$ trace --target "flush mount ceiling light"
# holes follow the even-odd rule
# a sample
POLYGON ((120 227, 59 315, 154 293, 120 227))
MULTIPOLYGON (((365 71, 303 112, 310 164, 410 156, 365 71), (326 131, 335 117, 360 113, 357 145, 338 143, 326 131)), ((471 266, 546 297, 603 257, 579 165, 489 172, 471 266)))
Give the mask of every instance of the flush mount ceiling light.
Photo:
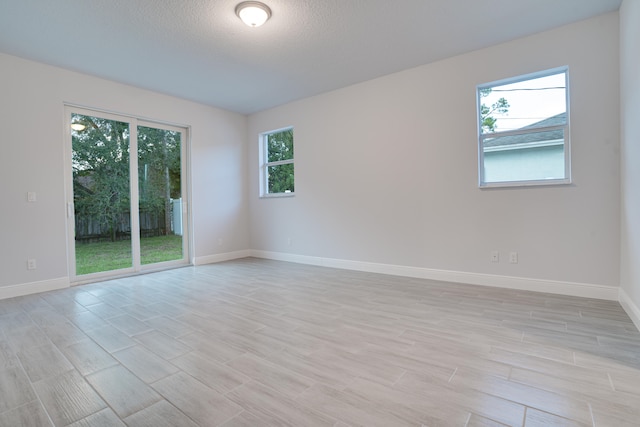
POLYGON ((87 126, 80 122, 72 122, 70 126, 73 130, 78 131, 83 131, 87 126))
POLYGON ((261 2, 253 1, 246 1, 237 5, 235 11, 237 16, 247 25, 251 27, 258 27, 264 24, 271 16, 271 11, 269 7, 261 2))

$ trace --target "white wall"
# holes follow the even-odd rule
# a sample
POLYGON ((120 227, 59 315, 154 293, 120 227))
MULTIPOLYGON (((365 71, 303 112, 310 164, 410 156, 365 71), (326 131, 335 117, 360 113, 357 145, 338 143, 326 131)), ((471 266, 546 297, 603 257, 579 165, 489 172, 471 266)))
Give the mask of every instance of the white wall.
POLYGON ((65 223, 64 141, 64 102, 173 123, 191 126, 192 202, 196 260, 207 259, 218 254, 247 249, 249 244, 246 169, 247 120, 245 116, 85 75, 5 55, 0 53, 0 139, 0 195, 2 202, 0 213, 0 298, 68 283, 65 223), (26 263, 27 258, 36 258, 38 270, 27 271, 26 263), (27 191, 37 192, 37 203, 27 203, 27 191), (223 238, 223 246, 218 246, 218 238, 223 238))
POLYGON ((638 87, 637 2, 626 0, 621 11, 623 26, 619 34, 617 12, 508 43, 409 70, 255 114, 249 118, 191 102, 0 54, 0 126, 1 131, 0 185, 2 189, 0 253, 0 297, 68 284, 65 221, 63 102, 191 126, 192 137, 192 192, 196 261, 207 262, 252 248, 260 251, 430 269, 490 276, 529 278, 550 286, 567 282, 615 287, 620 283, 636 307, 640 301, 639 277, 640 231, 638 198, 632 190, 638 186, 638 122, 638 87), (564 65, 570 66, 573 185, 560 187, 481 190, 477 188, 475 85, 564 65), (257 133, 292 125, 296 128, 296 197, 259 200, 257 133), (620 104, 626 121, 623 127, 623 209, 620 213, 619 132, 620 104), (622 33, 622 86, 626 95, 619 101, 619 37, 622 33), (495 248, 501 251, 501 263, 489 263, 489 252, 495 248), (511 250, 519 252, 519 264, 509 264, 506 257, 511 250), (38 270, 27 271, 26 258, 38 259, 38 270), (27 191, 38 193, 37 203, 26 203, 27 191))
POLYGON ((622 196, 621 223, 621 301, 640 329, 640 120, 640 36, 640 3, 636 0, 625 0, 620 9, 621 102, 621 192, 622 196))
POLYGON ((325 258, 499 276, 506 276, 612 287, 619 286, 620 220, 619 162, 619 86, 618 13, 612 13, 543 33, 412 69, 271 109, 249 116, 249 188, 251 247, 259 254, 290 253, 302 259, 325 258), (475 88, 478 84, 566 65, 570 68, 573 180, 572 186, 481 190, 477 188, 477 160, 475 88), (296 194, 293 198, 260 199, 258 184, 258 133, 290 125, 294 126, 296 194), (501 250, 501 262, 488 262, 492 249, 501 250), (508 264, 508 251, 519 252, 519 264, 508 264))

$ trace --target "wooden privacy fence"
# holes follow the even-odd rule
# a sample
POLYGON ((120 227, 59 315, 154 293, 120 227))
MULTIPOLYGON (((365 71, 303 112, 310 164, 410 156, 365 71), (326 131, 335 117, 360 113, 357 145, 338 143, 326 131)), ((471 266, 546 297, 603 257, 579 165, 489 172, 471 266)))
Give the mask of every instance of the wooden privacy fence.
MULTIPOLYGON (((169 220, 168 229, 165 219, 166 218, 164 209, 149 211, 140 211, 139 216, 141 237, 148 237, 159 236, 169 234, 175 234, 182 235, 182 199, 172 199, 169 215, 169 220)), ((75 240, 81 242, 88 242, 108 240, 112 239, 112 224, 102 222, 99 218, 94 215, 85 215, 76 213, 75 218, 75 240)), ((115 240, 125 240, 130 239, 131 233, 130 212, 122 212, 117 217, 115 223, 115 240)))
MULTIPOLYGON (((76 241, 88 242, 93 241, 109 240, 112 236, 111 224, 106 224, 102 222, 94 216, 86 215, 75 215, 75 237, 76 241)), ((157 212, 140 212, 140 228, 142 237, 147 237, 164 235, 166 228, 164 210, 157 212)), ((131 229, 130 216, 130 212, 122 212, 114 223, 116 240, 125 240, 130 239, 131 229)))

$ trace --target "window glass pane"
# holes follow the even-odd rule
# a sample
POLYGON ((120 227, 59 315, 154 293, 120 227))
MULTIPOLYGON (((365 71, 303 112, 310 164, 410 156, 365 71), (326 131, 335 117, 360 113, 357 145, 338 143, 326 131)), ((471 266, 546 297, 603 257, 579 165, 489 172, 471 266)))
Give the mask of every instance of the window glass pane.
POLYGON ((268 193, 285 193, 294 192, 294 163, 289 163, 275 166, 268 166, 267 171, 268 175, 267 179, 268 183, 268 193))
POLYGON ((479 89, 481 121, 481 133, 487 133, 502 132, 526 128, 549 126, 566 123, 566 75, 564 71, 560 73, 513 83, 479 89), (564 118, 564 122, 559 121, 564 118))
POLYGON ((550 131, 526 133, 517 135, 489 138, 483 139, 484 177, 485 182, 502 182, 559 179, 565 179, 565 158, 564 129, 550 131))
POLYGON ((567 69, 561 68, 524 76, 520 76, 494 83, 478 86, 477 93, 479 117, 479 152, 482 158, 480 164, 480 186, 489 186, 493 184, 512 185, 526 185, 528 181, 536 185, 566 183, 570 183, 569 152, 569 127, 567 69))
POLYGON ((143 265, 166 261, 183 259, 182 246, 183 229, 181 182, 181 132, 150 127, 138 126, 138 167, 140 258, 143 265))
POLYGON ((284 131, 273 133, 267 135, 267 151, 268 155, 267 162, 273 162, 285 160, 290 160, 294 158, 293 147, 293 129, 289 129, 284 131))
POLYGON ((132 267, 131 226, 129 168, 130 129, 128 123, 80 114, 72 114, 72 154, 75 236, 76 275, 80 275, 122 269, 132 267))

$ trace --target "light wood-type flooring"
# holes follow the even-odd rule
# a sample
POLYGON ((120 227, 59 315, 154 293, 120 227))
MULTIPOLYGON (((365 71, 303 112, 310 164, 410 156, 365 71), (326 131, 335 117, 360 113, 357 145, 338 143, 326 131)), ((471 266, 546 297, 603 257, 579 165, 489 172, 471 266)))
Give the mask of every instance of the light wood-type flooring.
POLYGON ((0 301, 0 426, 243 426, 557 426, 640 426, 640 334, 617 302, 428 281, 247 258, 229 262, 173 270, 0 301))

